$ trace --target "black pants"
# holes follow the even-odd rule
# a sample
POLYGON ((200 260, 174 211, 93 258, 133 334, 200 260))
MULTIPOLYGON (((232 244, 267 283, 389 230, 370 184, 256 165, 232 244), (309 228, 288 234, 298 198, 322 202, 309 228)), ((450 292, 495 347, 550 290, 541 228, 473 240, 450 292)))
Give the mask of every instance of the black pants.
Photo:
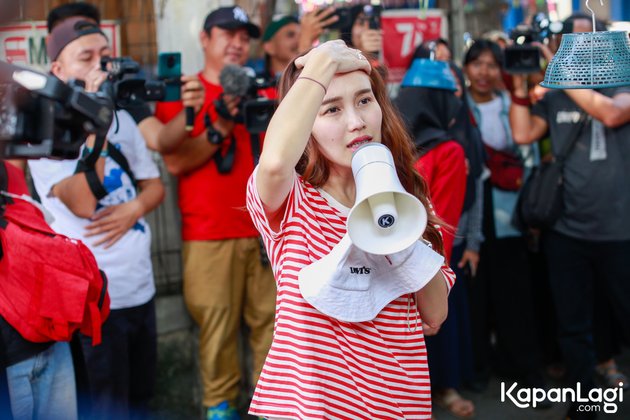
POLYGON ((529 255, 526 240, 522 237, 490 238, 482 245, 478 276, 471 281, 470 296, 473 350, 475 369, 478 380, 488 376, 491 364, 490 355, 495 353, 497 367, 500 374, 528 385, 542 386, 540 347, 536 330, 529 255), (496 346, 491 348, 490 337, 492 332, 496 333, 496 346))
POLYGON ((630 336, 630 326, 627 322, 630 318, 630 241, 621 241, 599 242, 576 239, 554 232, 547 232, 543 239, 543 249, 547 257, 550 281, 557 314, 559 341, 567 366, 569 383, 574 384, 579 381, 584 386, 593 386, 592 378, 595 361, 593 338, 593 311, 595 288, 606 297, 621 329, 618 333, 622 334, 627 340, 630 336))
MULTIPOLYGON (((153 299, 146 304, 135 307, 116 310, 112 310, 102 329, 102 344, 93 347, 89 336, 81 336, 82 349, 85 362, 89 389, 89 419, 118 419, 139 418, 148 417, 148 403, 153 394, 156 374, 157 346, 155 303, 153 299)), ((86 397, 79 394, 79 398, 86 397)))

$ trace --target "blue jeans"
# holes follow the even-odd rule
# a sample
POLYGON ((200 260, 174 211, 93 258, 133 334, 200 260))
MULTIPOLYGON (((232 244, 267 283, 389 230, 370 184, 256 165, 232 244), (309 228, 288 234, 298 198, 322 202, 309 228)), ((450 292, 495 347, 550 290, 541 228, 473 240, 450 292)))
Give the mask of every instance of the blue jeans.
POLYGON ((76 393, 73 364, 68 342, 58 342, 40 353, 28 359, 10 366, 6 370, 12 412, 15 420, 28 419, 57 419, 72 420, 77 419, 76 393))

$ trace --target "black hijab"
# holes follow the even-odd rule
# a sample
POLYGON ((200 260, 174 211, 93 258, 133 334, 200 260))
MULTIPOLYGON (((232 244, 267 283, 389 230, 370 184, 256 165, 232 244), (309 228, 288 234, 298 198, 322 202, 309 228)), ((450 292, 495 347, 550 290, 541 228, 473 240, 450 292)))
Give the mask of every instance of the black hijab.
POLYGON ((449 132, 449 127, 457 114, 461 106, 461 102, 450 90, 421 87, 401 87, 395 102, 413 138, 416 147, 421 155, 438 145, 455 137, 449 132))

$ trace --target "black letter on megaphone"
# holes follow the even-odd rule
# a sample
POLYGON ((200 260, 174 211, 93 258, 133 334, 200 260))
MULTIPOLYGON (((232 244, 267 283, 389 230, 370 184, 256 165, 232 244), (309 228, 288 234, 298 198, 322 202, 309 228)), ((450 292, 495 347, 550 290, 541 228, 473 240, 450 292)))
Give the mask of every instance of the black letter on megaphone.
POLYGON ((427 223, 427 212, 421 202, 414 196, 405 191, 397 175, 392 155, 387 147, 379 143, 368 143, 355 151, 352 160, 352 168, 356 186, 356 201, 347 218, 348 234, 354 245, 368 253, 382 255, 392 254, 404 250, 421 238, 427 223))

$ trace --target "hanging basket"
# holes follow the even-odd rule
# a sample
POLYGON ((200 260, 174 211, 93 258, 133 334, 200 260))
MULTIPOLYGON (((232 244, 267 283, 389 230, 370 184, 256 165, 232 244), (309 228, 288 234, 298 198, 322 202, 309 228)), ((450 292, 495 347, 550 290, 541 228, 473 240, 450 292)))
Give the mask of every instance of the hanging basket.
POLYGON ((593 89, 626 86, 630 85, 630 40, 627 33, 623 31, 603 31, 601 32, 592 32, 564 34, 558 51, 547 67, 544 80, 541 84, 543 87, 559 89, 575 89, 586 88, 593 89))

